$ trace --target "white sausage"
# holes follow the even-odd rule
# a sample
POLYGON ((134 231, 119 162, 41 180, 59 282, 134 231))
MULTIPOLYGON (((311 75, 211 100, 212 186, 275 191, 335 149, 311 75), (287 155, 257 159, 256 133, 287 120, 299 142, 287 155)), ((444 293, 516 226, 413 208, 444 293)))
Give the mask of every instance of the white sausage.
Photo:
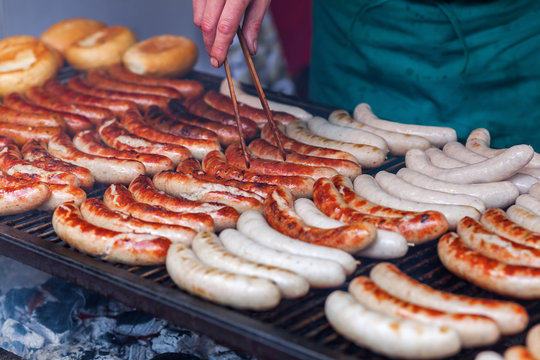
POLYGON ((397 156, 404 156, 407 151, 412 148, 426 149, 430 147, 431 145, 428 140, 420 136, 410 135, 406 135, 398 132, 385 130, 374 127, 368 125, 354 120, 346 110, 334 110, 329 117, 329 121, 334 124, 355 129, 357 129, 372 133, 381 137, 385 140, 388 146, 390 153, 397 156))
POLYGON ((469 206, 473 207, 482 213, 486 210, 486 207, 482 200, 473 196, 462 194, 454 194, 422 188, 409 183, 394 174, 385 171, 381 171, 376 174, 375 178, 381 187, 382 189, 395 196, 406 200, 410 200, 414 201, 420 199, 426 203, 469 206))
POLYGON ((515 199, 519 196, 519 192, 515 185, 508 181, 477 184, 457 184, 436 179, 433 178, 408 168, 403 168, 398 171, 397 175, 409 183, 428 189, 455 194, 466 194, 480 198, 485 204, 487 208, 495 207, 504 208, 514 203, 515 199))
POLYGON ((339 263, 329 260, 307 256, 296 255, 276 250, 260 244, 249 238, 239 231, 231 229, 225 229, 220 234, 220 239, 227 250, 240 257, 266 265, 280 267, 294 272, 303 277, 314 287, 322 288, 339 286, 344 283, 346 277, 345 272, 339 263))
POLYGON ((286 130, 286 135, 291 138, 299 142, 310 145, 329 148, 346 152, 352 154, 361 166, 368 167, 378 167, 384 162, 387 152, 373 146, 348 143, 340 141, 333 140, 310 133, 305 124, 300 121, 295 121, 287 125, 286 130))
POLYGON ((483 351, 479 353, 476 356, 474 360, 504 360, 504 358, 499 354, 493 351, 483 351))
POLYGON ((380 187, 372 176, 368 175, 359 175, 354 181, 354 189, 359 195, 376 204, 400 210, 413 211, 421 212, 431 210, 440 212, 445 216, 449 224, 449 229, 455 229, 459 220, 465 216, 469 216, 479 220, 480 214, 475 208, 468 206, 436 204, 432 204, 400 199, 386 192, 380 187))
POLYGON ((425 152, 432 164, 438 167, 447 169, 456 168, 462 167, 467 165, 477 163, 486 160, 486 158, 479 156, 481 155, 473 154, 476 156, 470 156, 461 152, 462 151, 455 152, 454 149, 458 149, 460 147, 466 151, 469 152, 463 145, 458 142, 450 142, 445 145, 442 150, 435 148, 431 148, 426 150, 425 152), (480 157, 479 159, 476 157, 480 157))
MULTIPOLYGON (((400 233, 377 229, 377 236, 372 244, 368 247, 356 253, 356 256, 381 259, 389 259, 402 257, 408 252, 408 245, 406 240, 400 233)), ((312 200, 305 198, 300 198, 295 200, 294 206, 297 213, 304 221, 307 225, 320 227, 325 229, 336 228, 344 225, 345 223, 331 218, 327 216, 318 209, 312 200)))
POLYGON ((279 288, 283 297, 288 298, 297 298, 306 295, 309 290, 309 283, 302 277, 291 271, 276 267, 256 263, 239 257, 226 250, 217 236, 214 233, 206 232, 195 237, 192 245, 192 249, 200 260, 209 266, 215 267, 219 269, 237 274, 250 275, 267 279, 273 281, 279 288))
POLYGON ((327 216, 318 209, 313 201, 309 199, 305 198, 299 198, 294 201, 294 208, 297 213, 307 225, 311 226, 315 226, 320 228, 327 229, 337 228, 341 226, 345 225, 345 223, 331 218, 327 216))
POLYGON ((385 140, 381 137, 375 134, 363 130, 345 127, 331 123, 321 117, 315 116, 307 121, 307 126, 309 130, 312 133, 316 135, 334 140, 355 144, 362 144, 374 146, 388 153, 388 146, 385 140))
POLYGON ((513 221, 517 224, 533 232, 540 233, 540 217, 531 211, 521 206, 517 205, 513 205, 506 210, 509 219, 513 221))
POLYGON ((535 183, 529 190, 529 195, 533 196, 539 199, 540 199, 540 183, 535 183))
POLYGON ((441 147, 448 142, 457 140, 457 135, 454 129, 447 127, 429 126, 410 124, 405 124, 381 119, 374 115, 369 105, 364 103, 361 103, 355 107, 353 116, 355 120, 377 128, 409 135, 421 136, 427 139, 433 146, 441 147))
MULTIPOLYGON (((270 100, 267 100, 270 109, 274 111, 279 111, 287 113, 305 121, 313 117, 310 113, 299 107, 291 105, 281 103, 270 100)), ((232 79, 236 97, 238 102, 245 104, 258 109, 263 109, 259 98, 258 97, 244 92, 241 85, 239 81, 235 79, 232 79)), ((230 93, 228 83, 226 78, 221 82, 220 89, 220 93, 230 97, 230 93)))
MULTIPOLYGON (((455 167, 463 166, 467 164, 475 164, 486 160, 488 158, 474 152, 467 148, 459 142, 449 142, 443 149, 444 153, 448 155, 448 157, 455 159, 453 163, 457 165, 455 167), (457 161, 461 161, 462 165, 458 165, 457 161)), ((522 173, 522 169, 515 174, 508 178, 507 180, 512 182, 518 189, 522 193, 527 193, 532 185, 538 182, 538 178, 522 173)), ((444 167, 435 162, 433 158, 429 157, 436 166, 444 167)), ((450 164, 451 160, 447 158, 446 162, 441 159, 441 163, 445 162, 450 164)))
POLYGON ((415 304, 438 310, 455 313, 478 314, 492 318, 497 322, 502 334, 506 335, 519 333, 527 327, 528 321, 528 315, 525 309, 516 303, 505 301, 467 297, 437 290, 415 280, 404 274, 392 264, 388 263, 379 263, 370 271, 370 278, 380 287, 389 293, 397 297, 415 304))
POLYGON ((269 280, 251 276, 239 275, 217 269, 203 264, 190 249, 178 243, 171 245, 167 254, 166 267, 171 279, 181 288, 189 292, 214 302, 238 308, 256 310, 265 310, 275 307, 280 301, 280 292, 276 285, 269 280))
POLYGON ((356 261, 353 256, 346 252, 341 250, 307 243, 287 236, 282 234, 270 227, 261 213, 253 210, 249 210, 241 214, 237 222, 237 229, 245 235, 260 244, 276 250, 298 255, 302 255, 329 260, 339 263, 345 270, 346 274, 352 274, 356 269, 356 261))
MULTIPOLYGON (((491 141, 489 131, 484 128, 479 128, 472 131, 469 135, 466 141, 466 147, 471 150, 485 157, 490 158, 497 155, 507 149, 494 149, 490 148, 491 141)), ((535 153, 532 159, 527 165, 528 168, 540 168, 540 154, 535 153)))
POLYGON ((537 198, 533 196, 525 194, 521 195, 516 199, 515 204, 525 208, 533 212, 535 215, 540 216, 540 199, 537 198))
POLYGON ((354 299, 351 295, 343 291, 335 291, 328 296, 325 305, 325 313, 329 323, 339 333, 356 344, 389 357, 396 357, 408 359, 429 359, 446 357, 458 353, 461 347, 460 341, 456 332, 446 327, 432 326, 406 319, 399 319, 368 310, 354 299))
POLYGON ((497 156, 478 163, 472 164, 457 168, 445 169, 434 166, 430 161, 424 151, 417 149, 412 149, 407 152, 406 157, 406 166, 412 169, 441 180, 458 183, 478 183, 504 180, 513 175, 523 167, 529 161, 533 154, 532 147, 525 145, 516 145, 497 156))

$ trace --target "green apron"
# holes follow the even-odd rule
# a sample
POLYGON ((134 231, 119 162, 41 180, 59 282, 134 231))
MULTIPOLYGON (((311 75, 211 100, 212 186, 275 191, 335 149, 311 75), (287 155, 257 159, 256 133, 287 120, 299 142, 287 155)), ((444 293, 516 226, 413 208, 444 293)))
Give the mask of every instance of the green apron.
POLYGON ((352 111, 358 103, 367 102, 378 117, 405 123, 448 126, 456 130, 460 139, 465 139, 472 129, 483 127, 491 131, 492 147, 505 147, 526 142, 540 152, 540 140, 538 136, 540 128, 540 1, 532 0, 469 1, 341 0, 314 0, 313 12, 314 22, 309 91, 311 100, 352 111))

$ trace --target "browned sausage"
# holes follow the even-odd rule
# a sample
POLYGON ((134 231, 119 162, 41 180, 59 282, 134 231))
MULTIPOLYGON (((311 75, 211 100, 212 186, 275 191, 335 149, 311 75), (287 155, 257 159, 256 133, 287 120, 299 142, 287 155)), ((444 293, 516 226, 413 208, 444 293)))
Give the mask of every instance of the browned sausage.
POLYGON ((29 161, 23 160, 19 150, 14 144, 10 144, 0 150, 0 170, 4 171, 8 174, 23 179, 48 183, 63 184, 67 185, 80 186, 80 183, 76 176, 68 172, 55 170, 46 170, 36 166, 29 161))
POLYGON ((447 269, 456 275, 467 280, 478 286, 502 295, 525 299, 536 299, 540 297, 540 268, 512 265, 508 265, 496 260, 487 257, 477 252, 466 247, 461 238, 455 233, 447 233, 440 238, 437 248, 440 260, 447 269))
POLYGON ((120 117, 121 124, 130 132, 145 139, 159 143, 174 144, 187 148, 195 158, 202 159, 205 155, 211 151, 221 149, 219 142, 215 139, 211 140, 201 139, 196 139, 174 135, 157 130, 146 124, 138 111, 129 111, 120 117))
POLYGON ((25 112, 13 109, 7 106, 0 104, 0 122, 6 123, 17 124, 27 126, 37 126, 58 127, 65 131, 66 127, 66 124, 63 118, 57 115, 53 114, 39 114, 31 112, 25 112))
MULTIPOLYGON (((357 159, 353 155, 343 151, 315 146, 302 143, 286 136, 282 131, 278 130, 278 134, 284 149, 291 150, 304 155, 337 159, 346 160, 358 163, 357 159)), ((269 125, 268 124, 263 127, 261 133, 261 138, 267 141, 273 145, 277 146, 277 143, 269 125)))
POLYGON ((193 229, 183 226, 157 223, 144 221, 117 211, 111 210, 105 206, 102 200, 95 198, 91 198, 84 201, 80 208, 83 218, 87 221, 94 225, 115 231, 125 232, 144 233, 151 234, 157 236, 162 236, 169 239, 173 242, 178 242, 186 245, 190 245, 197 232, 193 229))
POLYGON ((192 125, 177 119, 173 119, 172 116, 160 108, 155 106, 151 106, 146 110, 144 118, 148 124, 161 131, 170 133, 174 135, 196 139, 200 139, 217 140, 218 138, 217 134, 213 131, 207 129, 196 124, 192 125))
POLYGON ((277 185, 282 185, 288 188, 296 197, 311 197, 314 180, 310 177, 300 176, 265 175, 243 170, 232 166, 227 162, 224 154, 218 151, 211 151, 203 160, 202 165, 205 172, 212 175, 225 179, 229 179, 248 182, 254 182, 277 185))
POLYGON ((174 164, 168 157, 160 155, 140 153, 133 150, 119 150, 103 145, 100 140, 98 133, 94 130, 89 130, 78 133, 73 139, 73 143, 78 150, 90 154, 110 158, 132 160, 138 161, 144 165, 145 169, 145 173, 152 176, 161 171, 174 169, 174 164))
POLYGON ((190 152, 187 148, 179 145, 162 143, 145 139, 130 132, 123 127, 115 120, 111 120, 103 123, 98 129, 98 133, 105 144, 119 150, 131 150, 149 154, 154 154, 166 156, 175 164, 177 164, 181 161, 192 156, 190 152))
POLYGON ((62 101, 46 92, 43 88, 37 87, 33 87, 27 90, 26 95, 33 103, 51 110, 65 113, 69 113, 76 116, 82 116, 89 119, 93 124, 99 124, 101 121, 113 119, 115 116, 110 110, 100 107, 89 105, 76 104, 68 99, 67 102, 62 101))
POLYGON ((45 91, 50 95, 59 99, 59 100, 64 102, 103 108, 110 111, 116 115, 120 115, 130 109, 136 109, 136 105, 134 103, 125 101, 111 99, 107 99, 94 96, 75 91, 56 80, 52 79, 43 84, 45 91))
POLYGON ((118 80, 111 77, 105 69, 90 69, 85 76, 89 83, 98 88, 131 93, 154 95, 162 96, 164 97, 182 99, 182 95, 176 90, 172 88, 153 85, 139 84, 135 84, 118 80))
POLYGON ((62 133, 62 129, 59 127, 52 127, 30 126, 15 124, 4 123, 0 123, 0 136, 4 136, 10 139, 18 146, 22 146, 28 141, 33 139, 37 140, 41 142, 47 142, 53 137, 58 134, 62 133))
POLYGON ((531 231, 525 228, 520 226, 511 220, 502 209, 494 208, 490 208, 481 216, 481 223, 484 225, 490 230, 499 235, 507 238, 517 243, 537 249, 540 249, 540 234, 531 231))
POLYGON ((83 116, 65 112, 55 111, 42 106, 37 105, 29 101, 23 96, 17 93, 11 93, 2 100, 10 108, 23 112, 28 112, 45 115, 48 114, 57 116, 64 119, 68 132, 73 135, 80 131, 81 131, 93 128, 93 123, 87 118, 83 116))
POLYGON ((254 193, 240 189, 236 187, 215 181, 208 181, 200 179, 191 174, 168 171, 164 171, 154 176, 153 181, 155 187, 160 190, 177 197, 185 197, 191 200, 210 202, 216 202, 230 206, 240 213, 252 209, 262 211, 262 203, 265 199, 254 193))
POLYGON ((70 138, 65 134, 59 134, 52 138, 48 144, 48 150, 50 154, 70 163, 89 169, 92 173, 96 181, 103 183, 128 183, 139 175, 144 174, 145 170, 144 165, 137 161, 120 159, 116 159, 99 156, 86 153, 79 150, 74 146, 70 138))
MULTIPOLYGON (((228 114, 234 116, 234 110, 232 100, 228 97, 216 91, 208 91, 204 96, 204 101, 212 107, 228 114)), ((245 104, 239 103, 239 110, 240 116, 250 119, 261 126, 265 124, 267 120, 264 110, 255 108, 245 104)), ((273 119, 285 125, 299 119, 287 113, 276 111, 271 111, 273 119)))
POLYGON ((9 175, 0 173, 0 216, 8 215, 25 212, 36 208, 43 204, 49 198, 50 194, 49 188, 45 184, 38 182, 34 182, 22 180, 9 175))
POLYGON ((495 259, 507 264, 528 266, 540 268, 540 250, 513 242, 490 231, 484 226, 473 218, 465 217, 459 221, 457 228, 457 232, 460 237, 466 246, 490 258, 495 259))
MULTIPOLYGON (((204 100, 200 98, 186 99, 185 106, 177 101, 171 101, 169 104, 169 108, 172 114, 173 114, 180 118, 186 117, 186 108, 189 113, 198 117, 214 121, 222 124, 236 127, 236 122, 235 117, 212 108, 204 102, 204 100)), ((240 122, 246 139, 254 138, 258 133, 259 130, 257 124, 251 120, 241 117, 240 122)))
MULTIPOLYGON (((250 156, 250 164, 249 171, 267 175, 294 176, 307 176, 316 179, 323 177, 327 178, 338 175, 337 171, 328 167, 304 165, 281 160, 270 160, 258 158, 259 157, 250 156)), ((233 166, 235 166, 241 169, 248 170, 245 160, 241 145, 238 141, 227 147, 225 154, 228 162, 233 166)))
POLYGON ((68 87, 75 91, 105 99, 110 99, 135 103, 139 107, 144 109, 150 106, 158 106, 163 108, 167 108, 169 98, 158 95, 131 93, 120 91, 104 89, 97 87, 95 87, 90 84, 82 77, 74 77, 69 79, 68 84, 67 82, 68 87))
POLYGON ((315 182, 313 190, 313 199, 318 208, 326 215, 337 220, 348 223, 363 222, 369 223, 380 229, 396 232, 404 236, 408 242, 415 243, 421 243, 436 239, 448 230, 448 223, 442 214, 433 211, 429 211, 401 217, 388 218, 380 216, 371 215, 360 213, 349 206, 331 181, 327 179, 320 179, 315 182))
POLYGON ((373 225, 365 223, 356 223, 332 229, 325 229, 308 226, 296 213, 293 206, 294 198, 290 191, 282 186, 278 186, 265 201, 264 206, 264 210, 265 216, 269 224, 276 230, 288 236, 313 244, 337 248, 351 253, 355 253, 367 247, 374 241, 377 232, 373 225))
POLYGON ((251 192, 265 198, 275 189, 276 185, 267 184, 263 183, 247 182, 229 179, 224 179, 208 174, 204 172, 200 163, 196 159, 192 158, 183 161, 179 164, 176 170, 183 173, 189 174, 201 181, 231 186, 235 187, 242 190, 251 192))
POLYGON ((69 163, 51 155, 44 146, 35 140, 30 140, 20 149, 25 160, 31 161, 33 165, 48 171, 63 171, 75 175, 80 182, 80 186, 86 189, 91 189, 94 184, 94 177, 88 169, 69 163))
POLYGON ((125 186, 117 184, 112 184, 105 192, 103 198, 106 205, 111 209, 127 213, 142 220, 166 224, 178 225, 190 227, 198 232, 205 231, 214 231, 214 224, 212 219, 209 215, 202 213, 180 213, 171 211, 159 206, 154 206, 137 201, 125 186))
POLYGON ((155 77, 135 74, 125 68, 121 64, 111 66, 108 70, 109 75, 113 78, 125 82, 144 85, 161 86, 175 89, 185 98, 196 97, 200 96, 204 91, 204 87, 200 82, 193 80, 162 78, 155 77))
POLYGON ((105 260, 133 265, 153 265, 164 264, 167 252, 171 243, 169 239, 146 234, 123 233, 110 230, 90 224, 82 218, 80 211, 76 205, 69 203, 61 204, 55 211, 52 220, 53 226, 59 237, 71 246, 86 254, 99 257, 105 260))
POLYGON ((177 212, 200 213, 204 213, 210 215, 214 221, 215 231, 220 231, 226 228, 234 228, 239 215, 237 211, 232 207, 217 203, 209 202, 200 202, 187 199, 183 197, 169 195, 155 188, 150 178, 143 176, 139 176, 130 183, 129 190, 137 201, 156 206, 160 206, 166 209, 177 212))
MULTIPOLYGON (((287 162, 312 166, 326 167, 335 169, 340 174, 353 178, 361 174, 362 170, 360 166, 354 162, 347 160, 336 159, 312 156, 304 155, 286 148, 285 153, 287 162)), ((262 139, 255 139, 249 143, 248 148, 252 154, 260 158, 278 161, 283 160, 282 154, 277 147, 262 139)))

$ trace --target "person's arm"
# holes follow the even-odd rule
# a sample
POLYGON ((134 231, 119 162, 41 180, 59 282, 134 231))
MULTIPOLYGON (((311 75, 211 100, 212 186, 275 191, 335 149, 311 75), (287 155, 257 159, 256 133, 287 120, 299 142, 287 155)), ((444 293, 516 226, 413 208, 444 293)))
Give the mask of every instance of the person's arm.
POLYGON ((194 23, 202 32, 206 50, 210 56, 212 66, 219 67, 224 61, 227 55, 228 48, 232 42, 243 16, 243 32, 251 54, 254 55, 257 50, 257 41, 259 32, 263 18, 271 0, 193 0, 193 15, 194 23))

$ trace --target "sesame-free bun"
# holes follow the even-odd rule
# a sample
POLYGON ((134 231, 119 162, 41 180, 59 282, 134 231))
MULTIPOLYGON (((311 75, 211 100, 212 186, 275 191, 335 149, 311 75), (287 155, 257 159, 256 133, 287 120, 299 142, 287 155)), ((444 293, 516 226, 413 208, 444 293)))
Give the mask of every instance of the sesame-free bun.
POLYGON ((137 37, 129 28, 122 26, 110 26, 96 31, 77 41, 67 48, 65 55, 67 62, 74 68, 78 70, 85 71, 94 68, 102 68, 121 63, 124 52, 132 45, 137 42, 137 37))
POLYGON ((25 92, 29 87, 42 85, 45 81, 55 76, 58 69, 57 59, 51 50, 43 43, 39 40, 30 36, 21 35, 6 38, 0 41, 0 96, 4 96, 11 92, 25 92))
POLYGON ((95 20, 83 18, 71 18, 58 22, 54 24, 42 33, 40 39, 49 46, 57 50, 62 54, 64 54, 67 48, 75 42, 102 28, 106 27, 105 23, 95 20))
POLYGON ((129 48, 124 54, 123 61, 126 68, 135 73, 140 74, 163 77, 167 76, 171 77, 184 75, 193 69, 198 57, 198 49, 196 44, 191 40, 182 36, 168 35, 160 35, 148 39, 138 43, 129 48))

